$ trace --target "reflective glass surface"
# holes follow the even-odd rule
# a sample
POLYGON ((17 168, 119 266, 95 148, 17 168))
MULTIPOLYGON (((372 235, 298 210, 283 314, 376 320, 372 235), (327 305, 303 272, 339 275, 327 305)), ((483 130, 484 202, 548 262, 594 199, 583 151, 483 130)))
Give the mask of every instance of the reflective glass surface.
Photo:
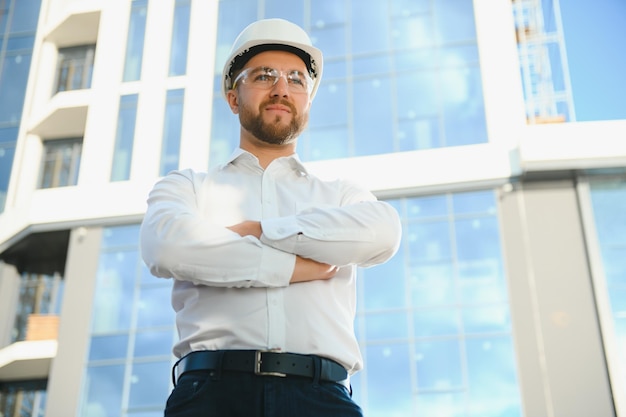
POLYGON ((162 149, 161 152, 161 158, 160 175, 165 175, 172 170, 178 169, 180 153, 180 143, 183 118, 184 96, 184 89, 167 90, 164 119, 162 149))
POLYGON ((220 163, 231 153, 222 151, 238 146, 238 129, 230 129, 227 125, 237 125, 237 117, 231 114, 219 92, 221 71, 231 44, 240 30, 258 18, 273 17, 285 18, 303 26, 309 33, 313 42, 324 53, 324 72, 322 81, 311 109, 309 127, 299 139, 298 151, 303 160, 317 160, 359 156, 482 143, 487 142, 487 135, 472 0, 399 1, 395 0, 322 0, 314 2, 296 1, 288 2, 245 0, 220 0, 219 7, 218 48, 210 162, 212 166, 220 163))
POLYGON ((81 415, 101 415, 131 417, 161 415, 170 387, 170 371, 173 360, 171 350, 175 337, 173 309, 169 308, 171 291, 171 281, 156 278, 146 279, 149 274, 138 253, 139 224, 104 228, 93 303, 90 343, 88 362, 85 372, 85 385, 87 389, 83 395, 81 415))
POLYGON ((173 21, 172 37, 170 54, 169 76, 176 76, 183 75, 186 73, 189 33, 189 28, 191 5, 191 0, 176 0, 173 21))
POLYGON ((136 118, 138 101, 138 95, 135 94, 121 96, 120 101, 115 143, 111 176, 111 181, 123 181, 130 179, 130 171, 132 158, 136 118))
POLYGON ((358 338, 365 358, 365 369, 354 377, 355 399, 362 405, 368 416, 501 416, 520 417, 522 413, 512 335, 510 311, 500 241, 495 194, 491 190, 391 200, 403 220, 403 240, 397 255, 389 263, 360 271, 358 310, 356 325, 358 338))
POLYGON ((123 81, 136 81, 140 79, 141 75, 146 23, 148 7, 148 0, 132 0, 130 18, 128 30, 124 70, 123 75, 123 81))

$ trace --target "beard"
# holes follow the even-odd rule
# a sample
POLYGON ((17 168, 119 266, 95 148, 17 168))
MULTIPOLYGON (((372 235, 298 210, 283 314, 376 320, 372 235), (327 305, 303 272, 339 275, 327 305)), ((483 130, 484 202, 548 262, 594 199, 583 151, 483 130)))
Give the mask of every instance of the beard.
POLYGON ((260 104, 257 112, 255 114, 246 104, 240 107, 239 117, 242 127, 254 135, 256 138, 265 143, 275 145, 283 145, 291 143, 295 141, 306 126, 308 122, 308 112, 300 116, 293 104, 285 100, 275 99, 270 99, 260 104), (291 121, 287 124, 281 123, 284 116, 277 114, 272 122, 264 122, 262 111, 266 107, 273 104, 280 104, 289 108, 292 116, 291 121))

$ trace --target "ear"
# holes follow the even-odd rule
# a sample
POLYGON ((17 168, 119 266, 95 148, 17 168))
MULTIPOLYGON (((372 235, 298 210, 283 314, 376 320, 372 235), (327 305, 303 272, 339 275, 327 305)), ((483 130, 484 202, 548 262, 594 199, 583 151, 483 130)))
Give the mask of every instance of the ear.
POLYGON ((238 114, 239 112, 238 95, 238 91, 232 89, 227 92, 227 100, 228 104, 230 107, 233 114, 238 114))

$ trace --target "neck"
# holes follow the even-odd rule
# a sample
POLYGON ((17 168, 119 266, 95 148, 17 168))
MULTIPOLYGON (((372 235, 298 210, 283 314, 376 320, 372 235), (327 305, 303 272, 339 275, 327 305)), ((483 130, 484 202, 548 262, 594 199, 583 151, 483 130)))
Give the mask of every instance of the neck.
POLYGON ((240 140, 240 147, 244 150, 249 152, 257 157, 262 168, 266 169, 273 160, 282 157, 293 155, 296 149, 296 142, 295 140, 282 145, 269 144, 261 141, 255 138, 250 138, 243 134, 240 140))

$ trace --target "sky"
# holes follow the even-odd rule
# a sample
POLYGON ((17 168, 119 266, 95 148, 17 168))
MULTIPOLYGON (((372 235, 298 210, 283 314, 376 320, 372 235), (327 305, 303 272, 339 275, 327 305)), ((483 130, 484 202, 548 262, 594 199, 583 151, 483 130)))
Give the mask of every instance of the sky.
POLYGON ((626 0, 560 0, 563 29, 577 121, 605 120, 626 119, 626 0))

